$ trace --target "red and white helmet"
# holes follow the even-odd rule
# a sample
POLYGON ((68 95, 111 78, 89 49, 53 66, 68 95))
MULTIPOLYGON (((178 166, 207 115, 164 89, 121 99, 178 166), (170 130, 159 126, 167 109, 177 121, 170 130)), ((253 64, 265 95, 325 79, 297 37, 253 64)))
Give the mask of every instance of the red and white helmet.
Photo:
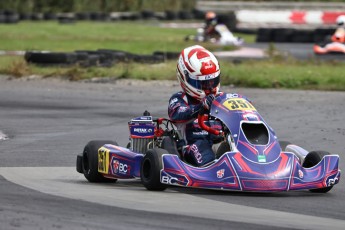
POLYGON ((337 17, 336 22, 338 26, 345 26, 345 15, 341 15, 337 17))
POLYGON ((181 86, 185 93, 198 100, 200 100, 211 93, 216 95, 218 93, 220 85, 220 70, 218 61, 214 55, 203 47, 198 45, 185 48, 181 53, 177 65, 177 78, 179 81, 181 86))

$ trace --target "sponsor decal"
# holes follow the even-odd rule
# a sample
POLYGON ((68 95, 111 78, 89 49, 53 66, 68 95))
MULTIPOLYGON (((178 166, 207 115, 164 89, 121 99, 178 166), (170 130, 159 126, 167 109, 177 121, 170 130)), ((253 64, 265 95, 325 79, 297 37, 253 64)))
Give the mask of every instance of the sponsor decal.
POLYGON ((174 110, 179 107, 180 107, 180 103, 175 103, 177 104, 172 104, 174 105, 169 107, 171 108, 169 109, 174 110))
POLYGON ((243 115, 243 118, 246 120, 252 121, 255 120, 255 121, 259 120, 257 115, 256 115, 252 113, 247 113, 243 115))
POLYGON ((333 180, 332 178, 328 180, 327 186, 331 186, 336 184, 338 182, 339 178, 338 177, 338 173, 337 175, 333 180))
POLYGON ((152 121, 152 116, 140 116, 142 117, 138 117, 136 118, 131 120, 132 123, 137 122, 148 121, 152 121))
POLYGON ((180 106, 178 110, 178 112, 183 112, 187 111, 188 107, 184 106, 180 106))
POLYGON ((154 124, 136 124, 134 125, 130 125, 130 134, 134 136, 137 136, 142 138, 152 136, 154 135, 154 124))
POLYGON ((146 134, 147 133, 151 133, 153 130, 154 129, 148 128, 149 129, 145 128, 134 128, 134 132, 146 134))
POLYGON ((198 163, 202 163, 202 156, 198 149, 198 147, 194 144, 190 146, 189 151, 191 151, 193 154, 195 158, 198 163))
POLYGON ((266 162, 266 156, 264 155, 258 155, 258 162, 266 162))
POLYGON ((226 170, 222 169, 220 170, 218 170, 217 173, 217 178, 223 178, 224 176, 224 171, 226 170))
POLYGON ((112 162, 113 170, 114 174, 121 173, 119 174, 123 174, 125 175, 130 174, 131 167, 130 166, 130 165, 123 163, 119 162, 118 160, 114 159, 112 162))
POLYGON ((176 103, 177 101, 178 103, 178 98, 175 98, 171 100, 169 104, 170 107, 176 103))
POLYGON ((302 170, 298 170, 299 179, 300 177, 302 179, 304 176, 304 172, 303 174, 302 170))
POLYGON ((208 135, 208 132, 204 130, 203 131, 197 132, 193 132, 193 135, 199 136, 203 136, 208 135))
MULTIPOLYGON (((205 70, 215 67, 214 66, 212 63, 209 62, 207 63, 206 64, 204 68, 205 68, 205 70)), ((207 78, 204 79, 207 80, 207 78)), ((209 74, 208 76, 210 76, 209 74)), ((210 79, 209 77, 208 79, 210 79)))
POLYGON ((234 98, 238 98, 240 96, 238 94, 234 93, 227 93, 226 95, 226 99, 234 98))
POLYGON ((119 164, 120 164, 118 160, 113 160, 112 164, 113 168, 114 175, 116 173, 118 173, 119 168, 119 164))
POLYGON ((144 116, 140 117, 140 120, 152 120, 152 117, 150 116, 144 116))
POLYGON ((178 179, 176 177, 162 176, 161 181, 161 183, 175 185, 173 184, 178 184, 177 181, 178 183, 178 179))

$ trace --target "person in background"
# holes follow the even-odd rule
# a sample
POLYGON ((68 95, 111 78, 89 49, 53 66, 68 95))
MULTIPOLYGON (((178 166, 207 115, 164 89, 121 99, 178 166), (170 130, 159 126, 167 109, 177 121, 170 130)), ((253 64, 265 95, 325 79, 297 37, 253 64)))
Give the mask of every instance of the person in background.
POLYGON ((216 27, 218 23, 218 19, 216 13, 215 13, 211 11, 205 14, 205 23, 204 32, 205 40, 218 39, 219 39, 220 35, 218 31, 217 32, 216 27))
POLYGON ((336 20, 337 28, 334 34, 332 35, 331 39, 334 43, 335 42, 345 43, 345 15, 339 15, 336 20))

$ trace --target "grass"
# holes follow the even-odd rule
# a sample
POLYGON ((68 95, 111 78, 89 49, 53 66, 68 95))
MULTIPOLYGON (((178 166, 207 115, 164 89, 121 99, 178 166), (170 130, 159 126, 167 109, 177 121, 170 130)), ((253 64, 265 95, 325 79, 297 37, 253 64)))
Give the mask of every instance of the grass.
POLYGON ((55 22, 21 22, 14 25, 0 24, 0 42, 2 50, 44 50, 65 52, 79 50, 116 49, 141 54, 151 54, 154 50, 169 51, 179 51, 187 45, 193 44, 193 42, 184 42, 184 36, 195 33, 195 29, 189 29, 163 28, 159 27, 158 22, 111 22, 107 23, 101 22, 78 22, 74 24, 59 24, 55 22))
MULTIPOLYGON (((195 33, 195 29, 160 28, 156 22, 118 22, 106 23, 84 22, 68 25, 60 25, 56 22, 22 22, 15 25, 0 25, 0 42, 2 50, 46 50, 64 52, 79 50, 114 49, 140 54, 151 54, 156 50, 178 52, 187 46, 194 44, 193 42, 186 42, 182 39, 187 35, 195 33)), ((272 55, 270 59, 261 61, 247 61, 236 63, 221 61, 222 79, 222 85, 232 85, 244 87, 277 88, 311 89, 330 90, 345 90, 344 66, 342 62, 319 62, 314 60, 302 61, 297 61, 291 58, 281 57, 271 50, 272 55)), ((168 61, 164 63, 150 65, 133 63, 120 63, 110 68, 93 67, 87 68, 82 68, 78 66, 64 67, 41 67, 34 65, 28 65, 22 57, 14 56, 0 56, 0 74, 4 74, 19 77, 30 75, 41 75, 45 77, 52 77, 61 76, 71 80, 86 79, 96 77, 128 78, 150 80, 176 80, 175 71, 177 61, 168 61)), ((212 44, 205 47, 213 51, 222 49, 228 50, 233 47, 219 47, 212 44)), ((246 42, 253 42, 255 38, 251 35, 240 35, 245 37, 246 42)))

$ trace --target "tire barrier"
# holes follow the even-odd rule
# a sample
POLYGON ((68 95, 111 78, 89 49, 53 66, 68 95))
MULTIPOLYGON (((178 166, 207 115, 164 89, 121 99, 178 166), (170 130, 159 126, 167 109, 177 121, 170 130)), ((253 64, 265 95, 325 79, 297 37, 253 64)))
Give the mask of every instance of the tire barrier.
POLYGON ((16 13, 12 11, 1 11, 0 14, 0 23, 5 23, 9 24, 16 23, 20 20, 20 18, 19 14, 16 13))
POLYGON ((129 63, 133 62, 146 64, 150 64, 161 63, 167 60, 176 60, 179 54, 179 53, 170 52, 156 51, 151 55, 140 55, 127 52, 123 51, 115 50, 100 49, 95 51, 85 50, 77 50, 73 52, 51 52, 29 51, 25 52, 24 58, 27 63, 31 63, 36 64, 43 66, 63 66, 78 65, 82 67, 90 67, 94 66, 103 67, 111 67, 119 63, 129 63))
MULTIPOLYGON (((30 13, 18 13, 11 11, 0 11, 0 23, 16 23, 23 20, 39 21, 46 20, 51 20, 66 21, 71 22, 88 20, 93 21, 101 21, 124 20, 150 20, 154 19, 161 20, 189 20, 193 19, 202 20, 204 19, 205 12, 203 12, 196 10, 189 11, 185 10, 175 11, 168 10, 163 12, 156 12, 149 10, 144 10, 140 12, 114 12, 110 13, 96 12, 87 12, 65 13, 58 13, 46 12, 42 13, 38 12, 30 13)), ((231 18, 235 14, 231 12, 231 18)), ((227 18, 225 22, 230 22, 227 18)), ((226 17, 226 14, 223 15, 226 17)))
POLYGON ((335 28, 318 28, 314 30, 302 30, 286 28, 259 28, 257 32, 256 42, 271 42, 302 43, 317 43, 324 42, 330 36, 335 32, 335 28))

